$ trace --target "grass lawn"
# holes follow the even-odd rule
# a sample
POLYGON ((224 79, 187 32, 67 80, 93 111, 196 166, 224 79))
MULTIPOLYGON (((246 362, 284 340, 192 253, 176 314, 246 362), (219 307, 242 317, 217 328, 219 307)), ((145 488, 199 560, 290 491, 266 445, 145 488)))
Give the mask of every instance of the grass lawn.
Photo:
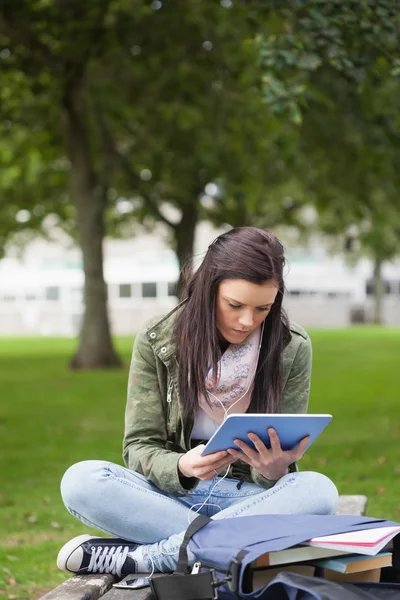
MULTIPOLYGON (((59 493, 59 480, 69 464, 84 459, 102 458, 121 463, 121 451, 127 370, 103 372, 70 373, 65 366, 75 346, 75 340, 45 339, 0 339, 0 474, 0 594, 10 599, 35 599, 68 577, 56 569, 55 560, 59 547, 70 538, 88 530, 64 510, 59 493)), ((400 434, 399 401, 400 379, 400 331, 369 328, 344 331, 313 331, 314 361, 312 393, 309 411, 334 414, 332 424, 304 457, 301 468, 322 471, 335 481, 341 493, 365 494, 369 497, 368 514, 400 520, 400 434)), ((132 340, 120 338, 116 343, 128 366, 132 340)))

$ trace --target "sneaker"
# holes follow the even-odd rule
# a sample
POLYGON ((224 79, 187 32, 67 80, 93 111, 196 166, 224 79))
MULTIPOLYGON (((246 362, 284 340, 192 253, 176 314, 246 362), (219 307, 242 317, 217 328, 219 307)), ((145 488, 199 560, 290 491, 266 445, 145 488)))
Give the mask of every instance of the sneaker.
POLYGON ((79 574, 96 573, 104 573, 116 575, 120 577, 124 574, 130 574, 136 571, 136 562, 128 554, 136 549, 138 545, 119 538, 103 538, 86 534, 75 537, 65 544, 58 553, 57 562, 57 567, 61 570, 79 574))

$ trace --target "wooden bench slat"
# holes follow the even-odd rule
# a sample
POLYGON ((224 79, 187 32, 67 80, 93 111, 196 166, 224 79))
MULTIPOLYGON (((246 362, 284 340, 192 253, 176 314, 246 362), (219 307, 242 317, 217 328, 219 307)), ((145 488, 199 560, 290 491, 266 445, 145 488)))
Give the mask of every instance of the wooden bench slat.
MULTIPOLYGON (((119 588, 112 588, 103 596, 102 600, 127 600, 126 594, 129 594, 129 600, 147 600, 150 592, 149 586, 144 588, 134 589, 127 590, 119 588)), ((123 581, 127 579, 131 579, 136 576, 148 576, 148 574, 140 574, 136 575, 132 574, 124 578, 123 581)), ((153 578, 158 577, 164 574, 158 573, 154 573, 153 578)))
POLYGON ((97 600, 107 592, 118 579, 112 575, 102 574, 94 574, 90 575, 75 575, 61 584, 41 598, 41 600, 97 600))
POLYGON ((345 495, 339 497, 338 507, 336 514, 343 515, 365 515, 367 503, 367 497, 364 495, 345 495))

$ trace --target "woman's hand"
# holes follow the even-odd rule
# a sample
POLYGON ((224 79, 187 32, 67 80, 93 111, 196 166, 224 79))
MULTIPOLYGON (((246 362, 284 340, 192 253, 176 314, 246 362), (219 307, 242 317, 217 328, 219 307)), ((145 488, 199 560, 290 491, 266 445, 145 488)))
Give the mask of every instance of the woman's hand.
POLYGON ((291 450, 283 451, 281 447, 279 437, 274 429, 269 428, 268 433, 270 438, 271 448, 267 449, 265 445, 256 434, 249 433, 248 436, 255 446, 255 450, 242 441, 235 439, 234 442, 243 451, 241 452, 231 448, 226 451, 236 459, 240 459, 256 469, 262 475, 267 479, 272 480, 277 480, 288 473, 288 466, 292 463, 301 459, 304 452, 310 439, 309 436, 302 439, 296 448, 291 450))
POLYGON ((235 457, 231 456, 225 451, 218 452, 205 456, 201 456, 201 453, 205 447, 205 445, 201 444, 192 449, 185 454, 181 456, 178 462, 178 467, 183 476, 188 477, 194 477, 203 480, 210 480, 214 478, 229 465, 236 461, 235 457))

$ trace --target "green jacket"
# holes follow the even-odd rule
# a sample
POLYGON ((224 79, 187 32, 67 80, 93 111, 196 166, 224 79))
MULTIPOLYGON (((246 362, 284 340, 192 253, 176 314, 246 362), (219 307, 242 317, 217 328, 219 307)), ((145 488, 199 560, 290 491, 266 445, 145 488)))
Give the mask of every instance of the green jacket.
MULTIPOLYGON (((179 369, 176 344, 171 341, 176 313, 179 307, 176 308, 159 320, 152 320, 147 327, 138 334, 135 340, 129 376, 123 447, 124 462, 128 468, 142 474, 165 492, 180 496, 195 488, 199 480, 195 478, 183 478, 178 472, 178 460, 182 454, 189 451, 193 420, 182 418, 179 403, 179 369)), ((312 353, 310 340, 305 330, 296 324, 290 323, 291 340, 283 351, 283 413, 307 413, 310 384, 312 353)), ((231 468, 230 476, 236 478, 255 483, 266 489, 274 485, 275 481, 268 480, 244 462, 236 461, 231 468)), ((291 465, 291 470, 296 470, 296 465, 291 465)))

